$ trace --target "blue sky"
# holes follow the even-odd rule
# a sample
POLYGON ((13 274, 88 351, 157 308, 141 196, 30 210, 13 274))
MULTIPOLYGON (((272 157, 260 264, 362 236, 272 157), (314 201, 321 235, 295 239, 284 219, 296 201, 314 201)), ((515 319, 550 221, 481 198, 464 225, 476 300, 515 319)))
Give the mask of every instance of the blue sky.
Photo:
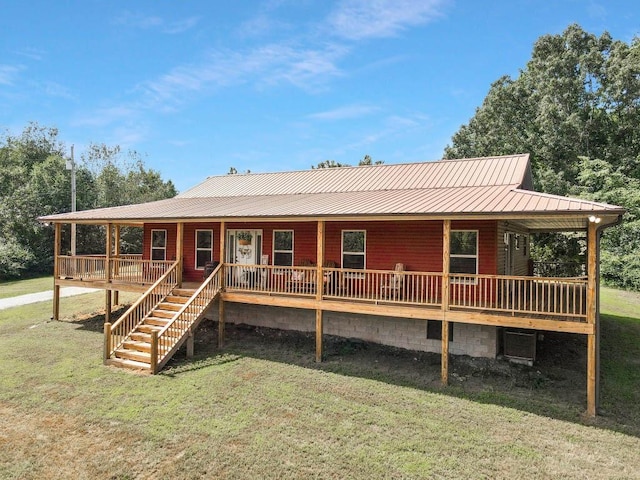
POLYGON ((366 154, 387 164, 440 159, 453 133, 473 115, 494 80, 505 74, 516 76, 529 59, 534 41, 545 33, 560 33, 572 22, 597 35, 607 29, 614 37, 628 42, 640 33, 640 10, 635 1, 523 0, 278 0, 246 1, 92 0, 24 1, 0 0, 0 128, 16 135, 30 121, 57 127, 66 145, 74 144, 78 157, 90 142, 121 146, 142 153, 146 163, 183 190, 211 175, 224 174, 232 167, 256 172, 304 169, 328 159, 355 165, 366 154))

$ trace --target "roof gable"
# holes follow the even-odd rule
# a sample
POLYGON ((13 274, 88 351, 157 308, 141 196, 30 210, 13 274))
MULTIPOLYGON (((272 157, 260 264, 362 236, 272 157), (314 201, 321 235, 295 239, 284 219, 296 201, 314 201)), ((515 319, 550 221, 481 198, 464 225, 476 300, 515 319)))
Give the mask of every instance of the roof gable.
POLYGON ((177 198, 193 198, 259 196, 399 190, 497 186, 508 185, 530 189, 530 177, 529 154, 457 160, 449 160, 404 164, 330 168, 287 172, 227 175, 210 177, 200 184, 180 194, 177 198))

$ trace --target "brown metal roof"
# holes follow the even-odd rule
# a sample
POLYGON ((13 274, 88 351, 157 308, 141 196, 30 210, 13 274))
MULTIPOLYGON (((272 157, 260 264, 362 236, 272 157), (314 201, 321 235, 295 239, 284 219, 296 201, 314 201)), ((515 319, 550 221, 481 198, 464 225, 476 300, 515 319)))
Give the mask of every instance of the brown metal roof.
POLYGON ((555 224, 580 228, 584 227, 587 216, 593 214, 607 217, 606 223, 611 223, 625 211, 620 207, 578 199, 544 194, 521 188, 530 185, 528 155, 396 165, 327 169, 269 174, 232 175, 211 178, 175 198, 142 204, 90 210, 42 217, 40 221, 91 223, 111 222, 134 223, 186 220, 276 219, 289 218, 293 220, 366 216, 395 218, 402 216, 473 218, 482 217, 517 218, 519 222, 532 228, 543 228, 553 217, 555 224), (563 215, 564 221, 557 220, 563 215))
POLYGON ((245 196, 249 193, 255 196, 270 196, 311 193, 357 192, 366 191, 425 189, 458 187, 508 185, 522 185, 526 178, 529 154, 459 160, 446 160, 405 164, 331 168, 287 172, 229 175, 210 177, 200 184, 178 195, 179 198, 245 196))

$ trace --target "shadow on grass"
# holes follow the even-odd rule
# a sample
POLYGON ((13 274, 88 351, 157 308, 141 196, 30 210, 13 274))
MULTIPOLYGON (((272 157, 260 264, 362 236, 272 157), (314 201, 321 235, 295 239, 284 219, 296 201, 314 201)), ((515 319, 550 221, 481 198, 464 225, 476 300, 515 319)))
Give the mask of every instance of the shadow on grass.
POLYGON ((187 359, 183 348, 169 363, 166 370, 175 374, 190 371, 190 364, 196 369, 214 366, 219 358, 230 355, 236 358, 247 357, 282 363, 349 376, 374 380, 396 385, 515 409, 560 420, 591 425, 640 437, 639 405, 621 404, 610 389, 603 389, 607 407, 596 419, 586 419, 583 414, 586 408, 586 338, 580 335, 551 332, 546 332, 538 347, 538 359, 533 367, 513 364, 503 359, 481 359, 462 356, 450 356, 450 386, 442 386, 440 378, 440 355, 385 346, 353 339, 324 335, 324 355, 322 363, 315 363, 315 334, 230 324, 226 326, 226 343, 223 351, 217 350, 217 324, 206 320, 195 334, 195 357, 187 359))
MULTIPOLYGON (((538 345, 537 360, 533 367, 513 364, 503 359, 481 359, 464 356, 450 356, 449 386, 441 386, 440 354, 412 351, 351 339, 324 335, 323 363, 315 363, 315 333, 282 330, 231 324, 226 324, 226 344, 222 351, 217 348, 217 322, 205 320, 195 333, 195 356, 187 359, 184 347, 180 349, 160 374, 169 377, 237 361, 245 357, 277 362, 353 377, 364 378, 483 403, 507 407, 560 420, 592 425, 640 437, 640 395, 637 387, 640 383, 640 371, 635 353, 640 353, 640 321, 623 317, 603 316, 601 353, 603 378, 600 415, 595 419, 587 419, 583 416, 586 406, 586 336, 546 331, 538 345)), ((103 333, 104 314, 74 321, 81 329, 103 333)), ((124 307, 113 314, 114 319, 126 311, 124 307)))

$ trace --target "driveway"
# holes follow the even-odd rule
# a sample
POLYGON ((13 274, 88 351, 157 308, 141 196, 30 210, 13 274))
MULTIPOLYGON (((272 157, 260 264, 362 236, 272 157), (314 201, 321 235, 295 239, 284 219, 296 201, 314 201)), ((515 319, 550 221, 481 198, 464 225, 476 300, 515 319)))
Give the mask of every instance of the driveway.
MULTIPOLYGON (((28 304, 52 300, 53 298, 53 290, 46 291, 12 297, 8 298, 0 299, 0 310, 28 304)), ((80 287, 62 287, 60 292, 61 297, 66 297, 99 291, 101 289, 96 289, 80 287)))

